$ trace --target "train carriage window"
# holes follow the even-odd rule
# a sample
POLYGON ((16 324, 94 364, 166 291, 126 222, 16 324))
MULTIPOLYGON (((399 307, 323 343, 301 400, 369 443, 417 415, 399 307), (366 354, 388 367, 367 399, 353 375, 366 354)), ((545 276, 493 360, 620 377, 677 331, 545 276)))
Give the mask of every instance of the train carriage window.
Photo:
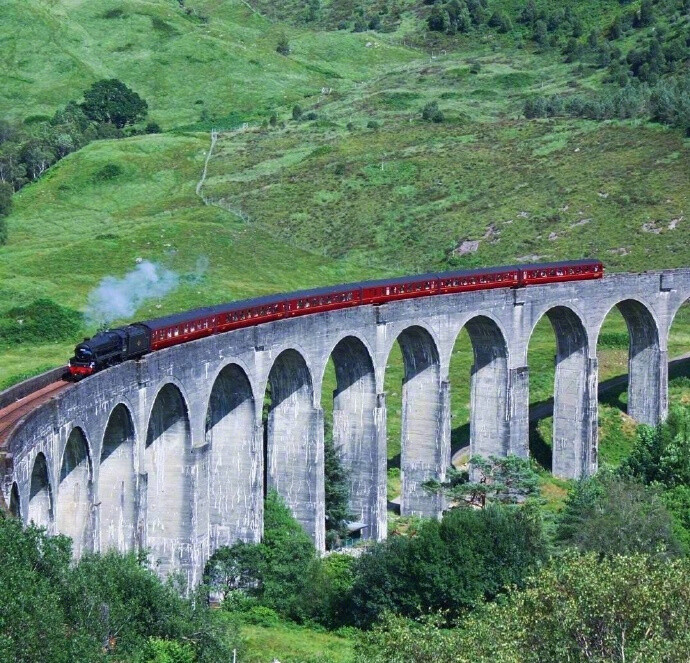
POLYGON ((563 276, 564 273, 562 269, 557 269, 556 271, 556 275, 559 276, 563 276))

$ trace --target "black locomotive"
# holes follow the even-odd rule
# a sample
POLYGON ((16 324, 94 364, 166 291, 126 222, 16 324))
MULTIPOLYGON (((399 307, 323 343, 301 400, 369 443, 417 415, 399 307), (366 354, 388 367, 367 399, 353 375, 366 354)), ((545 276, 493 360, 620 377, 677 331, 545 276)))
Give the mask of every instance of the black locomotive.
POLYGON ((69 374, 75 378, 84 377, 104 368, 108 367, 126 360, 138 358, 150 351, 150 329, 143 324, 135 323, 126 327, 100 332, 76 346, 74 357, 69 360, 69 374))

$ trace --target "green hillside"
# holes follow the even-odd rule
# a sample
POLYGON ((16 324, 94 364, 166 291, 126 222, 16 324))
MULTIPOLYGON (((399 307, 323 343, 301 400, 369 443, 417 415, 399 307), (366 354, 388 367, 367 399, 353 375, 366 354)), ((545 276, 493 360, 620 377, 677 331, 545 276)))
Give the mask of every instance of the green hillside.
POLYGON ((72 99, 78 99, 89 83, 102 78, 120 78, 148 101, 152 117, 165 128, 198 123, 202 111, 215 120, 236 126, 238 122, 266 114, 276 107, 318 94, 322 87, 337 83, 347 89, 356 81, 373 76, 379 67, 409 61, 414 54, 379 43, 377 48, 366 48, 367 36, 350 34, 318 35, 302 28, 274 25, 238 1, 204 0, 189 2, 190 14, 175 0, 141 0, 100 2, 33 0, 5 0, 2 6, 2 24, 0 35, 0 117, 23 119, 30 116, 49 115, 72 99), (282 33, 288 35, 293 51, 288 59, 275 51, 277 42, 282 33))

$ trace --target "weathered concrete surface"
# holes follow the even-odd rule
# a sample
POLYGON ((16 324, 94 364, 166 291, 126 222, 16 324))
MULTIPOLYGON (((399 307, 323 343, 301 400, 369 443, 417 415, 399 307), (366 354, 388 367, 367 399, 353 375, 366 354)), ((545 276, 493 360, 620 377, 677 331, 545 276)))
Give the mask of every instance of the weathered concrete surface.
POLYGON ((441 477, 450 461, 449 365, 455 339, 466 327, 474 350, 471 384, 471 446, 474 453, 528 455, 529 380, 527 349, 535 325, 546 314, 557 336, 553 469, 558 476, 575 477, 592 472, 597 467, 597 340, 603 320, 615 305, 621 310, 630 331, 629 411, 638 420, 654 424, 667 410, 667 337, 674 315, 690 294, 690 269, 663 272, 610 275, 601 280, 423 298, 373 307, 362 307, 270 323, 171 348, 100 373, 63 392, 27 416, 8 437, 2 491, 6 503, 23 518, 75 537, 75 551, 147 548, 162 574, 180 570, 196 583, 208 557, 218 546, 239 540, 256 541, 261 537, 264 487, 275 486, 320 548, 324 541, 323 416, 320 401, 324 371, 331 356, 336 370, 333 423, 334 442, 350 474, 353 512, 367 524, 366 535, 377 540, 386 536, 386 400, 383 388, 387 360, 394 342, 399 341, 404 355, 402 458, 402 512, 437 516, 443 505, 420 485, 429 477, 441 477), (265 431, 261 414, 267 401, 265 431))

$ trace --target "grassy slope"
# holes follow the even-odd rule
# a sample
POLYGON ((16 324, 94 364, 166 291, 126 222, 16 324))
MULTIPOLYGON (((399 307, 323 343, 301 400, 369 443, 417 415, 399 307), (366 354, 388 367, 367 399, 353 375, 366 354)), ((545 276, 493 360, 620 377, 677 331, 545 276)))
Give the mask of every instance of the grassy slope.
POLYGON ((351 87, 353 81, 368 77, 381 65, 411 60, 411 53, 392 47, 366 49, 367 36, 350 34, 318 35, 301 29, 273 25, 237 1, 193 0, 188 3, 199 15, 186 16, 174 0, 134 0, 91 3, 80 0, 8 0, 3 3, 3 18, 0 36, 0 116, 21 118, 36 114, 52 114, 57 107, 80 97, 83 89, 99 78, 118 77, 135 89, 149 102, 152 117, 166 127, 196 123, 203 108, 221 124, 236 125, 241 117, 248 119, 269 112, 275 107, 317 94, 323 86, 351 87), (294 50, 288 59, 275 52, 276 42, 285 30, 294 50), (106 17, 115 9, 115 18, 106 17), (212 18, 206 23, 199 16, 212 18))

